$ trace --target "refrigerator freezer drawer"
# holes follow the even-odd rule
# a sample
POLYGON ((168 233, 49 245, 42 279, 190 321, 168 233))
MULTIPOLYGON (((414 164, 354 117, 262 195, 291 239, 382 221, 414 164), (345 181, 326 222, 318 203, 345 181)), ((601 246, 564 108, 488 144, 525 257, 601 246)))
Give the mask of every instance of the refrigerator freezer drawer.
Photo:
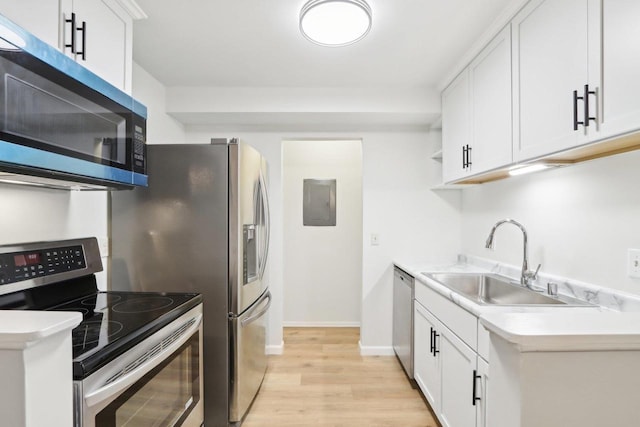
POLYGON ((243 418, 261 386, 267 368, 266 343, 266 317, 271 301, 271 293, 267 290, 252 307, 245 311, 242 315, 230 320, 230 334, 232 342, 230 413, 230 422, 238 422, 243 418))

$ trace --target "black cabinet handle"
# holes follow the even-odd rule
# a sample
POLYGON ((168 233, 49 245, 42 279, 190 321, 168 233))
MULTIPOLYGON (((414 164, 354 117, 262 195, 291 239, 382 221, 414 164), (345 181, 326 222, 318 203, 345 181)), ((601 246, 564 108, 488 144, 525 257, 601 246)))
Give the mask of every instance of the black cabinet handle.
POLYGON ((67 23, 71 24, 71 43, 69 44, 65 44, 64 47, 66 48, 70 48, 72 53, 75 54, 76 52, 76 17, 75 13, 71 13, 71 19, 65 19, 65 23, 67 23))
POLYGON ((481 400, 481 398, 476 396, 477 392, 477 380, 481 378, 481 376, 477 375, 477 371, 473 369, 472 388, 472 405, 476 407, 476 402, 481 400))
POLYGON ((472 146, 471 148, 468 144, 462 147, 462 169, 466 169, 470 167, 472 163, 470 159, 470 157, 472 146))
POLYGON ((433 327, 430 327, 430 354, 433 354, 434 348, 434 339, 433 334, 434 332, 433 327))
POLYGON ((584 123, 583 123, 585 127, 589 127, 590 121, 596 121, 596 117, 592 117, 590 116, 589 99, 589 95, 595 95, 596 93, 595 91, 591 91, 589 90, 589 86, 587 83, 584 87, 584 94, 582 98, 584 103, 584 123))
POLYGON ((436 357, 436 355, 440 352, 437 348, 437 343, 436 338, 440 336, 440 334, 437 334, 436 330, 433 330, 433 356, 436 357))
POLYGON ((584 100, 584 97, 578 96, 578 94, 577 90, 573 90, 573 125, 574 131, 578 131, 578 125, 585 125, 585 121, 578 121, 578 101, 580 100, 584 100))
POLYGON ((86 21, 82 21, 82 26, 77 28, 77 31, 82 32, 82 51, 77 51, 76 53, 82 57, 82 60, 86 60, 86 21))

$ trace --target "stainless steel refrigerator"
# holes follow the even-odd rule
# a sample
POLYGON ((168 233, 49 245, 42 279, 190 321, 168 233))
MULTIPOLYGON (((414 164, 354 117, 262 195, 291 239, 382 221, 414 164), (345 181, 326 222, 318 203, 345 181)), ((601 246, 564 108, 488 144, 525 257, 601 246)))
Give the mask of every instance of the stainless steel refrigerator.
POLYGON ((203 351, 205 427, 235 425, 243 419, 261 384, 266 370, 265 338, 266 330, 266 314, 272 300, 265 277, 269 244, 269 208, 266 179, 267 163, 257 150, 238 140, 213 139, 211 145, 147 145, 149 187, 110 193, 110 289, 132 291, 180 291, 202 293, 204 306, 203 351))

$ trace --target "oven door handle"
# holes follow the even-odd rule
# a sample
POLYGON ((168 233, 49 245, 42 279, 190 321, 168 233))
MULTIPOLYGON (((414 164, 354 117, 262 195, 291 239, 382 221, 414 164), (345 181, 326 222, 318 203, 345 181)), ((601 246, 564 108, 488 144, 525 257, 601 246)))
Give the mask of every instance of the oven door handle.
POLYGON ((202 314, 198 314, 193 325, 183 333, 181 337, 166 347, 160 352, 150 359, 114 381, 107 384, 96 390, 91 391, 84 396, 84 401, 88 407, 93 407, 105 401, 110 401, 114 399, 124 391, 134 384, 164 360, 166 355, 170 355, 179 348, 192 337, 193 333, 200 328, 202 321, 202 314))

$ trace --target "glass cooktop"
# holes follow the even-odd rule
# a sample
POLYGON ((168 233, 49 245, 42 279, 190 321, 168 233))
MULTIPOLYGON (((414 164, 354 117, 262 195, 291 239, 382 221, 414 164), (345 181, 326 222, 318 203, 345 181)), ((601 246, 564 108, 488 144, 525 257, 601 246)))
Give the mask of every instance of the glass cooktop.
POLYGON ((81 379, 132 347, 201 302, 200 294, 189 293, 149 293, 127 292, 99 292, 85 296, 46 309, 48 310, 65 311, 77 311, 83 313, 83 321, 72 332, 74 368, 74 379, 81 379))

